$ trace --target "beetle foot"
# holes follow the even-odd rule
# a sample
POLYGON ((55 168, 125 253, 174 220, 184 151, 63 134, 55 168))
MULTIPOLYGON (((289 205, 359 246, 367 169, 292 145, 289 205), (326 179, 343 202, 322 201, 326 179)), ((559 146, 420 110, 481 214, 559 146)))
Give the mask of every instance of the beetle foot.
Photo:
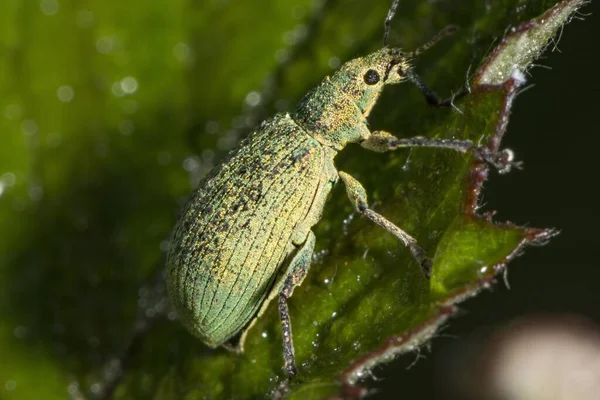
POLYGON ((523 162, 519 161, 514 161, 514 152, 509 149, 505 149, 498 151, 492 151, 485 147, 476 147, 472 149, 473 153, 479 160, 484 161, 496 168, 500 174, 508 173, 514 168, 519 169, 523 169, 523 162))

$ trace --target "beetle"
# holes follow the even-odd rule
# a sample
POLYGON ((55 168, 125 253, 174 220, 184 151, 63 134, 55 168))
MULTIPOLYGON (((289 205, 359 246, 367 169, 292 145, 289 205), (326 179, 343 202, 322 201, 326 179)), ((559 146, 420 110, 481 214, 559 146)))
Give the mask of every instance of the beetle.
MULTIPOLYGON (((407 247, 428 276, 432 263, 415 239, 369 207, 364 187, 349 174, 335 169, 334 158, 347 144, 358 144, 368 150, 382 152, 411 147, 437 147, 472 153, 505 172, 513 165, 511 152, 507 150, 493 153, 466 140, 431 139, 422 137, 398 138, 386 131, 369 131, 367 118, 385 86, 410 81, 420 89, 428 103, 435 106, 451 106, 454 97, 443 101, 422 82, 412 69, 411 59, 454 30, 450 26, 412 54, 385 46, 371 54, 348 61, 304 97, 292 113, 280 113, 265 121, 253 132, 219 165, 212 170, 191 196, 175 228, 167 260, 167 287, 169 296, 183 324, 210 347, 225 346, 242 352, 245 336, 254 320, 262 314, 270 302, 277 297, 282 328, 284 369, 289 377, 296 374, 291 324, 287 302, 296 287, 301 284, 309 269, 316 238, 311 229, 319 220, 330 192, 338 180, 342 181, 355 210, 393 234, 407 247)), ((393 10, 391 8, 385 23, 386 38, 393 10)))

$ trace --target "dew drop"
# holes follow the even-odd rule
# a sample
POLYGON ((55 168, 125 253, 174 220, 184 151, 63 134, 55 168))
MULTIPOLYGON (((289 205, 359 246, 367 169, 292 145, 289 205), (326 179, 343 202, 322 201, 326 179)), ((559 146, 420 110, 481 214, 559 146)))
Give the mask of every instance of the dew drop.
POLYGON ((72 381, 67 387, 67 391, 72 397, 76 396, 79 392, 79 383, 75 381, 72 381))
POLYGON ((0 181, 1 181, 7 186, 13 186, 16 182, 16 176, 14 173, 10 172, 6 172, 0 177, 0 181))
POLYGON ((331 69, 335 69, 339 68, 341 64, 341 60, 337 57, 334 56, 330 57, 328 61, 328 65, 331 69))
POLYGON ((196 171, 200 166, 200 164, 197 158, 193 156, 190 156, 185 159, 182 164, 183 168, 187 171, 190 172, 196 171))
POLYGON ((122 82, 114 82, 111 87, 111 91, 115 97, 122 97, 126 94, 125 93, 122 88, 121 83, 122 82))
POLYGON ((43 197, 44 192, 42 186, 38 185, 32 185, 29 189, 28 193, 31 200, 36 201, 40 201, 43 197))
POLYGON ((114 40, 112 37, 108 36, 104 36, 99 38, 96 42, 96 49, 99 53, 103 54, 107 54, 109 53, 113 50, 114 46, 114 40))
POLYGON ((191 57, 192 51, 189 45, 184 42, 178 42, 173 48, 172 52, 175 58, 179 60, 181 62, 185 62, 189 61, 191 57))
POLYGON ((57 0, 41 0, 40 5, 40 10, 46 15, 50 15, 48 16, 54 15, 58 12, 60 8, 59 4, 57 0))
POLYGON ((13 331, 13 335, 18 339, 23 339, 28 333, 28 328, 24 326, 20 325, 20 326, 15 327, 13 331))
POLYGON ((95 383, 94 383, 90 386, 90 390, 94 395, 98 395, 101 393, 102 389, 102 384, 98 382, 95 383))
POLYGON ((138 84, 137 79, 131 76, 127 76, 121 80, 120 85, 123 92, 127 94, 131 94, 135 93, 138 89, 138 84))
POLYGON ((253 107, 259 106, 262 100, 262 97, 260 93, 256 91, 252 91, 246 95, 245 102, 248 106, 253 107))
POLYGON ((23 133, 26 135, 30 136, 35 135, 38 131, 38 126, 36 122, 32 120, 24 120, 21 124, 21 128, 23 133))
POLYGON ((10 104, 5 107, 4 112, 4 117, 9 120, 13 120, 20 119, 22 115, 22 111, 21 107, 17 104, 10 104))
POLYGON ((74 96, 74 91, 72 87, 68 85, 64 85, 59 87, 57 91, 57 95, 58 99, 62 102, 67 103, 72 101, 74 96))

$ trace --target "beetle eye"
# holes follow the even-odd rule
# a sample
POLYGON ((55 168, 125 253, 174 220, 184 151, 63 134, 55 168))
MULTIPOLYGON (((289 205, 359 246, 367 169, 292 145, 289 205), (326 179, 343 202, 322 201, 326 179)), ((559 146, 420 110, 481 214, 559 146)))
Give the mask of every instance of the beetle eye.
POLYGON ((379 82, 380 78, 378 72, 372 69, 370 69, 365 73, 364 77, 364 81, 369 85, 373 85, 379 82))

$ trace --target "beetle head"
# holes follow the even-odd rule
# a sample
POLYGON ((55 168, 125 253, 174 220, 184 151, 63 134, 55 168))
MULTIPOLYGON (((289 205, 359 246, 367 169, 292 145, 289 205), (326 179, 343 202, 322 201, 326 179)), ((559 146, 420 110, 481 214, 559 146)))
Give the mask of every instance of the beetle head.
POLYGON ((410 67, 410 55, 403 53, 400 49, 394 48, 383 48, 364 57, 354 59, 346 63, 333 75, 331 79, 335 86, 339 88, 346 95, 351 97, 362 112, 365 117, 369 114, 385 85, 396 84, 406 80, 406 74, 410 67))
MULTIPOLYGON (((349 61, 342 66, 332 77, 334 84, 338 87, 355 102, 365 117, 369 114, 376 101, 385 85, 396 84, 409 79, 418 86, 422 86, 419 79, 411 69, 410 61, 412 57, 418 56, 438 42, 443 38, 454 34, 458 28, 452 25, 448 25, 427 42, 417 49, 411 52, 404 52, 397 48, 391 48, 385 47, 369 55, 349 61)), ((397 5, 395 0, 386 20, 386 39, 388 26, 397 5)))

